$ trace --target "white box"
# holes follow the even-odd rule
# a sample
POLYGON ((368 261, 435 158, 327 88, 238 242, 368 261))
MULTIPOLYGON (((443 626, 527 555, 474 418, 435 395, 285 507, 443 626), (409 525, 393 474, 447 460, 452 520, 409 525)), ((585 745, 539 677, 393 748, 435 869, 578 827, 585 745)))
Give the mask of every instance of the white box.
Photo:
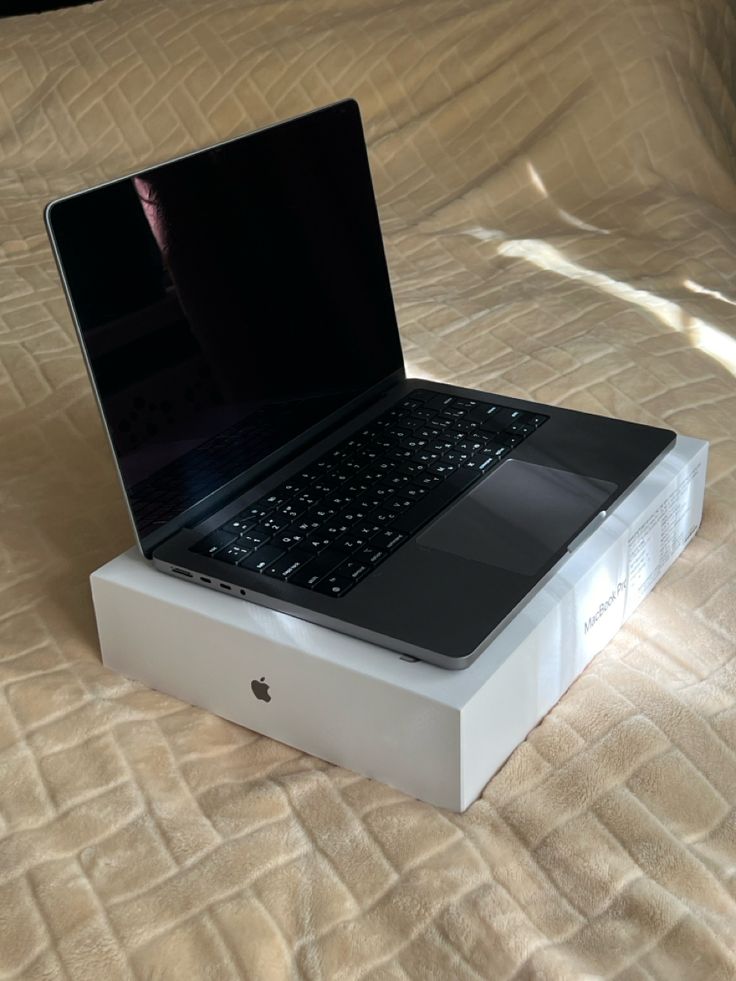
POLYGON ((446 670, 227 595, 190 584, 158 572, 134 548, 93 573, 91 582, 104 664, 125 675, 295 747, 391 785, 415 797, 455 811, 463 810, 479 795, 488 780, 626 620, 696 532, 701 519, 708 443, 680 436, 674 447, 559 564, 552 576, 469 668, 459 671, 446 670), (257 700, 251 686, 262 678, 269 687, 270 701, 257 700))

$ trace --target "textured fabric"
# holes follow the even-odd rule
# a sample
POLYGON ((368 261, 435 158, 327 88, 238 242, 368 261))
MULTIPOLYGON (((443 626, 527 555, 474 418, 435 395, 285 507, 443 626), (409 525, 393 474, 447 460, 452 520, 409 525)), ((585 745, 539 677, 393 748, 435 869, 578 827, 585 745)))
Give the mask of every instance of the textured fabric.
POLYGON ((222 0, 103 0, 99 4, 0 22, 0 553, 3 565, 0 621, 0 978, 170 978, 341 979, 708 978, 736 977, 736 671, 735 494, 736 250, 734 8, 727 0, 321 0, 251 3, 222 0), (462 816, 445 813, 116 676, 101 666, 87 581, 89 572, 131 544, 131 532, 43 227, 42 207, 50 198, 347 95, 362 103, 407 363, 419 375, 673 428, 713 442, 704 519, 699 535, 629 622, 462 816))

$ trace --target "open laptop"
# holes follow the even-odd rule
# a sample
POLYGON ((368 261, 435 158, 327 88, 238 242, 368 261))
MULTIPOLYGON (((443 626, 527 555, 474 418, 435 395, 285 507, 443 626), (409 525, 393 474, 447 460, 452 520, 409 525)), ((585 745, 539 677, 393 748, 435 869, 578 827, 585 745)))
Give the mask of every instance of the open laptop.
POLYGON ((671 431, 406 377, 358 104, 348 100, 58 200, 46 208, 47 225, 91 379, 98 399, 141 550, 164 573, 309 620, 447 668, 466 667, 598 517, 654 464, 676 438, 671 431))

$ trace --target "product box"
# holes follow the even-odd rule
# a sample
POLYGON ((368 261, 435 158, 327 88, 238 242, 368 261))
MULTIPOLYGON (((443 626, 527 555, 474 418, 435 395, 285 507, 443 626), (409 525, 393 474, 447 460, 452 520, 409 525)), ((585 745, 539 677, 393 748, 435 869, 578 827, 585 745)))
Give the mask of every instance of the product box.
POLYGON ((135 549, 125 553, 92 574, 91 583, 104 664, 118 672, 278 740, 387 784, 435 805, 461 812, 480 794, 488 780, 627 619, 694 535, 701 521, 708 443, 680 436, 671 451, 595 525, 587 537, 581 536, 540 588, 470 667, 459 671, 446 670, 257 605, 184 582, 155 570, 135 549))

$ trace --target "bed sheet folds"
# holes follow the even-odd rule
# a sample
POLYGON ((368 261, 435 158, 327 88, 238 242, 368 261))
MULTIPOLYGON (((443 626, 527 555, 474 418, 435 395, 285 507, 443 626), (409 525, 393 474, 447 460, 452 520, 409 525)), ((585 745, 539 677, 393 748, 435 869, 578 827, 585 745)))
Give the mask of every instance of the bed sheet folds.
POLYGON ((104 0, 88 7, 0 21, 0 557, 0 978, 155 978, 360 979, 733 978, 736 974, 736 691, 735 476, 736 258, 734 11, 733 0, 426 0, 319 0, 244 4, 219 0, 104 0), (713 442, 702 531, 610 647, 601 654, 462 817, 445 813, 115 676, 100 664, 87 581, 90 572, 132 542, 123 505, 43 228, 42 208, 53 197, 340 98, 355 96, 362 106, 408 368, 420 375, 669 427, 713 442))

